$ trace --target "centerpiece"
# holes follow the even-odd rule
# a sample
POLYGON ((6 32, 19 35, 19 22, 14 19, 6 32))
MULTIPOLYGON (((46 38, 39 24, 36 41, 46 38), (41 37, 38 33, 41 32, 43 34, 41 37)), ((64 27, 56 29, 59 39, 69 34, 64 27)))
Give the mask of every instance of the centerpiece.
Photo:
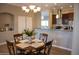
POLYGON ((35 37, 35 33, 36 34, 34 30, 32 30, 26 29, 28 30, 24 30, 24 33, 29 41, 29 43, 32 43, 32 39, 36 38, 35 37))

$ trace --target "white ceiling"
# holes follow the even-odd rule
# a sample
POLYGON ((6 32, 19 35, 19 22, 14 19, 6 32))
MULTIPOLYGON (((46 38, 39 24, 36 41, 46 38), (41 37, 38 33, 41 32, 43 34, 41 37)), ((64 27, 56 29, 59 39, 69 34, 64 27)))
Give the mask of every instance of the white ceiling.
POLYGON ((55 12, 56 14, 56 10, 62 8, 62 12, 65 13, 74 12, 74 3, 5 3, 7 4, 3 3, 1 4, 0 2, 0 6, 3 5, 7 5, 5 4, 10 5, 17 6, 21 8, 23 6, 35 5, 42 8, 40 9, 45 11, 46 10, 50 10, 54 13, 55 12), (71 6, 73 7, 70 7, 71 6))
POLYGON ((63 7, 63 9, 69 9, 70 7, 68 6, 72 5, 72 9, 74 4, 72 3, 9 3, 9 4, 21 7, 21 6, 25 6, 34 5, 41 7, 43 9, 56 9, 54 8, 58 9, 63 7))

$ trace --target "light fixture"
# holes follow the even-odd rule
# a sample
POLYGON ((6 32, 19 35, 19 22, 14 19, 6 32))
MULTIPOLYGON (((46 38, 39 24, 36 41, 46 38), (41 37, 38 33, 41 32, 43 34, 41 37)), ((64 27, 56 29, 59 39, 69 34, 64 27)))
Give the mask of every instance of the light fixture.
POLYGON ((22 6, 22 10, 26 10, 26 6, 22 6))
POLYGON ((31 11, 29 9, 25 9, 25 12, 29 13, 27 12, 31 11))
POLYGON ((42 9, 39 7, 37 7, 37 11, 40 11, 42 9))
POLYGON ((35 13, 40 11, 42 9, 39 7, 34 6, 36 5, 31 5, 27 7, 26 6, 22 6, 22 10, 23 10, 27 13, 29 13, 31 11, 35 13))
POLYGON ((36 9, 33 10, 35 14, 37 12, 39 11, 36 9))
POLYGON ((61 9, 57 9, 56 19, 57 23, 55 23, 59 26, 62 26, 62 9, 60 8, 61 9))
POLYGON ((32 11, 35 7, 35 5, 30 5, 29 7, 32 11))
POLYGON ((57 12, 56 17, 57 19, 61 19, 62 17, 62 13, 61 9, 58 9, 57 12))
POLYGON ((58 13, 56 16, 57 20, 59 17, 58 13))

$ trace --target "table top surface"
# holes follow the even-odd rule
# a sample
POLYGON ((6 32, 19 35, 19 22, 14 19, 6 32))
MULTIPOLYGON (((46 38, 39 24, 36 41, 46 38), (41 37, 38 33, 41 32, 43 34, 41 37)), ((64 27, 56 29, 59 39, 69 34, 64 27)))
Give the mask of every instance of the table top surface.
POLYGON ((21 43, 16 44, 16 47, 23 49, 25 49, 29 47, 38 48, 44 46, 44 42, 42 40, 36 39, 32 40, 31 44, 28 39, 23 40, 19 41, 21 43))

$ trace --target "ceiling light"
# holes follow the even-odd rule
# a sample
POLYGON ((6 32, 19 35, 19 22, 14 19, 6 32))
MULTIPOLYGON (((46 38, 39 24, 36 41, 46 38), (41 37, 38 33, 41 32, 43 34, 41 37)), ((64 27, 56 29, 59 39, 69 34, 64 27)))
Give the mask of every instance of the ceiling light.
POLYGON ((29 9, 25 9, 25 12, 29 13, 27 12, 31 11, 29 9))
POLYGON ((29 7, 32 11, 35 7, 35 5, 30 5, 29 7))
POLYGON ((58 13, 56 16, 57 20, 59 17, 58 13))
POLYGON ((24 6, 23 5, 22 10, 28 13, 30 11, 35 13, 40 11, 42 9, 39 7, 34 6, 36 5, 31 5, 28 7, 24 6))
POLYGON ((33 10, 35 14, 38 10, 36 9, 35 9, 33 10))
POLYGON ((26 6, 22 6, 22 10, 26 10, 26 6))
POLYGON ((37 7, 37 11, 40 11, 42 9, 39 7, 37 7))

